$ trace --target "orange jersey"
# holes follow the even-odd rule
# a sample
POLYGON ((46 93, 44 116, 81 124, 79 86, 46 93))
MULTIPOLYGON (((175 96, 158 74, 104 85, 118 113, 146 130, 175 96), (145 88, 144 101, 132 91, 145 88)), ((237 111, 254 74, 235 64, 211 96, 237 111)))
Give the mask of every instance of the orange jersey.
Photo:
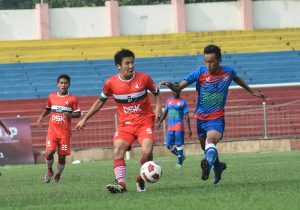
POLYGON ((51 110, 49 123, 49 127, 48 131, 50 132, 58 138, 67 137, 71 135, 71 118, 64 118, 64 116, 63 112, 79 112, 80 110, 78 103, 78 101, 76 97, 69 93, 68 94, 64 96, 58 95, 58 93, 54 92, 55 93, 51 93, 48 97, 46 108, 51 110))
POLYGON ((126 124, 141 124, 150 119, 152 122, 154 119, 154 115, 148 94, 148 90, 157 95, 157 90, 155 85, 152 79, 147 73, 136 72, 131 80, 122 80, 118 74, 115 75, 109 78, 106 82, 100 97, 101 100, 106 100, 108 96, 113 96, 117 104, 118 111, 119 123, 126 124))

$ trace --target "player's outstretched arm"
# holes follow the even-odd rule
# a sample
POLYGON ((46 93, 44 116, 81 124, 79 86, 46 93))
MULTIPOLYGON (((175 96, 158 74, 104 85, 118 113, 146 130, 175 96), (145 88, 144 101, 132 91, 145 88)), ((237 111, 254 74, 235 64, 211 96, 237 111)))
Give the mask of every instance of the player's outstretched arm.
POLYGON ((0 126, 3 127, 3 128, 5 131, 7 135, 11 135, 11 132, 10 131, 0 119, 0 126))
POLYGON ((168 81, 162 81, 157 84, 158 88, 163 85, 163 86, 167 86, 170 90, 177 92, 181 91, 183 89, 189 85, 189 83, 185 80, 182 81, 177 84, 173 84, 172 82, 168 81))
POLYGON ((48 115, 51 111, 51 109, 47 108, 42 112, 42 113, 38 119, 37 122, 38 127, 41 127, 43 123, 43 118, 48 115))
POLYGON ((76 128, 77 130, 81 130, 84 129, 85 125, 89 118, 90 118, 100 110, 105 103, 107 101, 103 101, 98 98, 91 107, 86 115, 77 123, 76 128))
POLYGON ((249 87, 245 81, 243 80, 238 76, 236 76, 234 80, 233 78, 234 82, 236 82, 239 86, 243 87, 246 90, 252 95, 257 97, 261 97, 264 101, 266 98, 266 96, 262 93, 258 91, 256 91, 249 87))

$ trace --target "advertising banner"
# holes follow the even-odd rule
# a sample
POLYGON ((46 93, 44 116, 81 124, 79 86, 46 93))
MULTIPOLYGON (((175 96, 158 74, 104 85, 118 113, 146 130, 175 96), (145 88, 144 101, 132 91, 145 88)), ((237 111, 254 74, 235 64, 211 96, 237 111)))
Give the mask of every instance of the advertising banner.
POLYGON ((25 118, 18 118, 14 119, 0 119, 11 132, 10 136, 7 135, 2 127, 0 127, 0 165, 11 164, 25 164, 34 163, 34 158, 32 149, 31 132, 29 119, 25 118))

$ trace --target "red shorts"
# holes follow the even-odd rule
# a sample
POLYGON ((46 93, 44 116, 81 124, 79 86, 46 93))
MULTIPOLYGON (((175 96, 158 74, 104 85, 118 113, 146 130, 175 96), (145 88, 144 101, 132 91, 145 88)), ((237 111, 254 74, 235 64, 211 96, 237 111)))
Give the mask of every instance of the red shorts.
POLYGON ((123 140, 129 143, 131 148, 136 139, 138 139, 139 144, 141 145, 142 141, 145 139, 150 139, 154 141, 154 123, 149 123, 145 124, 125 124, 119 125, 118 130, 115 135, 114 137, 114 141, 117 140, 123 140))
POLYGON ((47 136, 46 143, 46 150, 49 151, 56 151, 56 147, 57 148, 59 149, 57 151, 59 155, 69 155, 71 154, 70 147, 70 136, 68 137, 57 137, 57 135, 54 135, 50 132, 49 131, 47 136))

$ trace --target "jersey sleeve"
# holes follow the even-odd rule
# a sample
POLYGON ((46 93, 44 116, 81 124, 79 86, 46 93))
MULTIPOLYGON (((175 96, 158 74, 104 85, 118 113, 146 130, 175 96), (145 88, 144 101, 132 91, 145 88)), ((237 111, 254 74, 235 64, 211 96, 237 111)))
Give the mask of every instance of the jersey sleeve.
POLYGON ((51 94, 50 94, 47 99, 46 105, 46 109, 51 109, 52 104, 51 99, 51 94))
POLYGON ((201 67, 197 69, 190 73, 184 80, 185 80, 190 84, 191 84, 197 81, 199 77, 201 74, 201 67))
POLYGON ((80 108, 79 105, 78 100, 75 96, 74 98, 74 102, 72 106, 73 113, 74 112, 80 112, 80 108))
POLYGON ((231 72, 232 79, 235 79, 237 75, 235 70, 233 68, 232 70, 232 74, 231 72))
POLYGON ((111 84, 110 80, 107 80, 104 85, 102 92, 99 97, 100 100, 102 101, 106 101, 110 95, 111 96, 113 94, 111 88, 111 84))
POLYGON ((147 86, 146 84, 147 89, 151 91, 154 95, 157 95, 159 91, 152 78, 151 78, 148 74, 146 78, 146 82, 147 86))

